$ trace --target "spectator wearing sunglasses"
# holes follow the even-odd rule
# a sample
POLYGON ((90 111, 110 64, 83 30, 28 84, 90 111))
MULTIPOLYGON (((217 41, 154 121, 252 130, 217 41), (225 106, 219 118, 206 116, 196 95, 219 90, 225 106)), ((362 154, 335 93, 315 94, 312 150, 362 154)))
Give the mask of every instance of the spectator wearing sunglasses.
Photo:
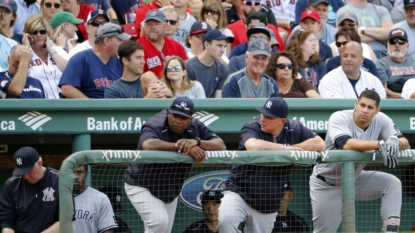
POLYGON ((84 4, 83 5, 82 0, 66 0, 62 2, 63 4, 62 6, 64 11, 71 13, 75 17, 83 20, 83 23, 77 25, 78 29, 77 34, 77 42, 80 43, 86 40, 88 40, 88 35, 86 30, 86 26, 87 18, 90 12, 97 9, 92 6, 88 4, 84 4))
POLYGON ((4 0, 0 0, 0 8, 2 23, 0 29, 1 34, 7 37, 16 41, 17 43, 22 44, 22 40, 23 36, 24 35, 13 32, 10 28, 14 26, 17 16, 16 13, 17 9, 17 5, 15 1, 16 0, 10 0, 6 1, 4 0))
MULTIPOLYGON (((174 8, 177 13, 177 16, 176 23, 179 22, 179 24, 176 31, 175 32, 174 36, 174 40, 182 44, 184 44, 189 34, 190 29, 193 24, 196 20, 193 15, 189 12, 187 11, 187 7, 189 3, 189 0, 173 0, 172 3, 173 1, 174 8)), ((171 20, 168 19, 167 24, 170 25, 174 26, 175 22, 171 20)))
POLYGON ((166 85, 171 91, 174 97, 187 97, 191 99, 198 98, 206 98, 206 96, 202 84, 198 81, 194 80, 194 81, 189 80, 187 74, 186 66, 184 61, 179 57, 176 56, 169 59, 166 63, 163 73, 163 80, 166 85))
POLYGON ((388 56, 381 59, 377 61, 376 66, 378 71, 382 78, 385 82, 385 88, 387 96, 391 98, 401 98, 402 89, 407 80, 415 78, 415 61, 411 58, 405 56, 407 50, 409 46, 408 36, 405 30, 399 28, 391 29, 388 39, 387 47, 388 49, 388 56))
POLYGON ((83 19, 78 19, 68 12, 61 11, 55 14, 52 18, 50 23, 51 23, 52 30, 51 35, 51 39, 54 43, 54 49, 58 51, 58 48, 60 51, 62 47, 63 51, 64 49, 63 53, 58 53, 64 57, 68 60, 68 53, 73 47, 69 40, 74 38, 76 35, 76 31, 78 31, 77 26, 83 22, 83 19))
POLYGON ((110 19, 110 22, 117 24, 119 24, 119 23, 116 12, 114 10, 111 5, 109 0, 83 0, 81 1, 85 4, 88 4, 95 8, 96 9, 100 9, 105 11, 108 15, 110 19))
POLYGON ((17 15, 13 28, 13 32, 19 34, 23 34, 24 27, 25 23, 31 16, 40 14, 40 7, 36 2, 36 0, 15 0, 17 4, 17 8, 16 15, 17 15))
MULTIPOLYGON (((392 29, 399 28, 400 28, 407 32, 408 37, 408 41, 415 41, 415 2, 410 0, 404 0, 405 21, 400 22, 394 25, 393 25, 392 29)), ((406 56, 410 57, 415 60, 415 46, 409 46, 409 47, 406 53, 406 56)))
POLYGON ((306 80, 299 77, 299 70, 298 65, 294 58, 292 54, 288 52, 280 52, 278 53, 273 53, 270 58, 269 62, 266 68, 265 73, 270 77, 276 80, 277 84, 278 84, 279 96, 283 98, 321 98, 314 87, 306 80))
POLYGON ((223 88, 222 93, 222 98, 261 98, 278 97, 278 86, 275 80, 264 73, 269 61, 270 54, 270 50, 268 42, 261 40, 253 40, 250 44, 245 57, 247 65, 246 68, 230 75, 227 79, 223 88))
POLYGON ((108 23, 110 20, 107 14, 102 10, 94 10, 89 13, 87 21, 86 29, 88 34, 88 40, 86 40, 81 43, 79 43, 69 51, 68 55, 68 59, 69 59, 76 54, 80 52, 88 49, 92 49, 95 45, 96 34, 99 28, 106 23, 108 23))
POLYGON ((40 7, 41 11, 41 15, 50 25, 51 18, 58 12, 62 11, 62 0, 41 0, 40 7))
POLYGON ((175 39, 176 35, 176 31, 177 31, 181 24, 179 21, 179 17, 177 12, 173 6, 166 6, 159 9, 162 11, 166 18, 166 25, 165 32, 165 36, 182 44, 182 43, 175 39))
POLYGON ((98 29, 94 48, 79 52, 72 57, 69 61, 66 69, 62 76, 59 86, 61 87, 63 96, 67 98, 104 98, 104 93, 105 89, 122 76, 122 69, 121 64, 118 58, 118 48, 123 42, 130 39, 131 35, 126 34, 120 25, 111 23, 106 23, 98 29))
POLYGON ((360 43, 355 41, 349 41, 344 46, 341 56, 341 66, 326 74, 320 82, 318 90, 322 98, 334 98, 355 99, 359 98, 361 93, 366 90, 372 90, 378 93, 381 98, 386 98, 386 94, 385 89, 381 81, 374 75, 361 69, 361 66, 364 60, 363 53, 363 49, 360 43))

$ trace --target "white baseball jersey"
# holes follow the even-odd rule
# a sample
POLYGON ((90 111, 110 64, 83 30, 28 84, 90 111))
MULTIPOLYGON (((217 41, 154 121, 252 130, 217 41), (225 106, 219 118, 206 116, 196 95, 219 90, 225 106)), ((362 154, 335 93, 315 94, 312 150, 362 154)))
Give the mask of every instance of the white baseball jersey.
POLYGON ((47 95, 49 99, 59 99, 59 94, 61 90, 58 86, 63 72, 60 71, 52 57, 48 53, 47 63, 43 62, 32 49, 32 59, 30 64, 28 76, 39 80, 42 84, 44 91, 47 95))
POLYGON ((274 15, 276 20, 285 20, 295 22, 295 13, 296 1, 298 0, 261 0, 262 5, 265 5, 269 7, 272 11, 274 15))
POLYGON ((111 229, 117 228, 118 226, 114 218, 114 214, 109 198, 104 194, 95 189, 88 187, 85 191, 74 198, 75 202, 75 209, 74 214, 75 220, 73 223, 73 228, 76 233, 80 232, 85 233, 101 233, 111 229))
POLYGON ((69 59, 74 55, 80 52, 88 49, 92 49, 92 47, 88 41, 88 40, 83 41, 85 42, 79 43, 73 48, 69 51, 68 55, 68 59, 69 59))
MULTIPOLYGON (((329 120, 329 125, 325 139, 326 150, 339 150, 342 148, 337 148, 335 144, 336 139, 342 136, 349 136, 352 138, 364 140, 382 140, 386 141, 390 136, 402 137, 403 136, 395 126, 392 120, 388 116, 381 112, 374 116, 366 131, 360 128, 355 123, 353 117, 354 110, 344 110, 342 111, 338 111, 332 114, 329 120)), ((341 185, 342 164, 324 164, 318 163, 314 168, 313 174, 318 175, 322 175, 330 184, 341 185)), ((355 177, 357 178, 366 164, 357 164, 355 167, 355 177)))
POLYGON ((406 81, 403 87, 402 92, 401 94, 402 98, 406 99, 410 99, 411 95, 415 92, 415 78, 411 78, 406 81))
POLYGON ((384 87, 378 78, 370 73, 365 71, 361 70, 361 75, 354 88, 352 85, 340 65, 339 67, 326 74, 320 82, 318 88, 318 90, 322 98, 336 98, 357 99, 360 95, 360 93, 366 90, 373 90, 377 92, 381 98, 386 98, 386 93, 384 87))

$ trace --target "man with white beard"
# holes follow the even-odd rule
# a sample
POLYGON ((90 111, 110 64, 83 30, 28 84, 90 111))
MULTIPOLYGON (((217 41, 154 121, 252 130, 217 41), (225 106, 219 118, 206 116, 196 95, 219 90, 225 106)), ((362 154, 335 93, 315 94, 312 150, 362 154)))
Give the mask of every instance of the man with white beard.
POLYGON ((387 97, 396 98, 401 98, 402 89, 406 81, 411 78, 415 78, 415 60, 409 57, 406 57, 405 55, 408 49, 409 45, 407 32, 400 28, 395 28, 390 31, 388 39, 387 47, 389 56, 383 58, 377 61, 376 65, 381 79, 385 81, 385 88, 387 97))

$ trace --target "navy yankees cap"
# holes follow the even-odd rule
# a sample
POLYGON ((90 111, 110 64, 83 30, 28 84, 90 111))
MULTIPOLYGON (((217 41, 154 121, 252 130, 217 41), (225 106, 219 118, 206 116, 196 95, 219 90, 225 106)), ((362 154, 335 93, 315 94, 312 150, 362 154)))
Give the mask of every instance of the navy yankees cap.
POLYGON ((116 187, 112 186, 104 186, 99 189, 99 191, 107 195, 110 201, 114 212, 117 212, 124 211, 124 210, 121 203, 122 203, 122 193, 120 189, 116 187))
POLYGON ((233 43, 234 42, 234 38, 232 37, 226 36, 223 31, 216 29, 214 30, 209 31, 204 35, 203 40, 203 42, 209 42, 213 40, 225 40, 229 43, 233 43))
POLYGON ((406 40, 404 41, 408 41, 408 37, 406 31, 400 28, 394 28, 396 29, 392 29, 389 34, 388 39, 389 40, 393 38, 400 38, 406 40))
POLYGON ((288 181, 284 184, 283 188, 284 186, 284 190, 291 190, 291 186, 290 181, 288 181))
POLYGON ((218 202, 220 203, 223 196, 222 192, 219 190, 209 190, 205 192, 204 192, 201 199, 202 205, 205 202, 213 200, 212 201, 218 202))
POLYGON ((192 118, 194 107, 193 101, 187 97, 179 97, 175 99, 174 100, 168 111, 174 114, 178 114, 189 118, 192 118))
POLYGON ((166 17, 163 12, 157 9, 155 10, 151 10, 146 13, 144 22, 146 22, 150 20, 154 20, 160 22, 166 22, 166 17))
POLYGON ((286 118, 288 115, 289 111, 288 106, 284 99, 280 97, 270 97, 266 102, 263 107, 257 107, 256 109, 260 112, 266 116, 273 118, 286 118))
POLYGON ((39 159, 40 157, 38 153, 34 148, 30 147, 21 147, 14 155, 14 160, 16 164, 16 166, 12 174, 12 175, 17 176, 25 175, 26 174, 30 172, 33 168, 35 164, 39 159))
POLYGON ((212 30, 212 27, 211 29, 210 25, 203 21, 198 21, 194 23, 193 24, 190 29, 190 35, 193 35, 201 33, 205 33, 212 30))

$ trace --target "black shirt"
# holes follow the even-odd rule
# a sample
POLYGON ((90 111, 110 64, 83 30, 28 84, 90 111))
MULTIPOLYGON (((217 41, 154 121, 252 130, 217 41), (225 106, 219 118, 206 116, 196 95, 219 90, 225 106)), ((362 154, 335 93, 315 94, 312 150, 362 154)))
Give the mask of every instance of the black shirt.
POLYGON ((205 219, 198 221, 194 223, 187 228, 185 229, 184 233, 214 233, 214 232, 210 230, 208 226, 204 223, 205 219))
MULTIPOLYGON (((230 24, 234 23, 235 22, 240 19, 235 9, 235 7, 230 7, 225 9, 225 13, 227 18, 227 23, 230 24)), ((274 15, 270 8, 264 5, 262 5, 262 7, 260 11, 266 15, 268 23, 274 25, 277 29, 278 27, 278 26, 274 15)))
MULTIPOLYGON (((170 203, 179 195, 184 181, 191 167, 191 163, 161 163, 157 164, 130 164, 124 175, 124 181, 129 184, 146 188, 150 191, 152 195, 166 203, 170 203)), ((149 139, 159 139, 168 142, 176 142, 180 139, 194 139, 198 136, 202 140, 210 140, 218 137, 215 134, 199 120, 194 118, 180 137, 177 136, 169 130, 167 119, 167 110, 163 110, 150 118, 148 120, 143 126, 142 128, 137 150, 141 150, 142 143, 149 139)))
MULTIPOLYGON (((239 194, 244 201, 254 209, 263 213, 276 213, 280 205, 280 201, 284 194, 283 184, 290 178, 291 166, 266 166, 247 164, 245 165, 234 165, 231 170, 229 178, 226 182, 225 189, 239 194)), ((316 136, 312 131, 302 125, 299 121, 287 119, 284 127, 280 134, 276 137, 276 142, 286 145, 293 145, 307 140, 316 136)), ((259 116, 245 124, 242 129, 239 146, 238 150, 246 150, 244 145, 247 140, 253 138, 274 142, 272 134, 262 132, 259 121, 259 116)))
POLYGON ((113 228, 113 233, 131 233, 131 231, 127 224, 120 218, 116 216, 114 216, 114 219, 118 226, 118 228, 113 228))
POLYGON ((288 210, 287 209, 287 214, 284 216, 277 215, 276 220, 274 223, 274 227, 272 231, 272 233, 286 232, 294 233, 301 233, 310 232, 307 224, 303 218, 288 210))
POLYGON ((3 228, 9 228, 14 229, 16 233, 38 233, 48 228, 56 222, 59 221, 59 187, 59 171, 52 168, 47 167, 43 178, 35 184, 30 184, 25 181, 22 176, 13 176, 7 180, 0 194, 0 220, 3 228))

